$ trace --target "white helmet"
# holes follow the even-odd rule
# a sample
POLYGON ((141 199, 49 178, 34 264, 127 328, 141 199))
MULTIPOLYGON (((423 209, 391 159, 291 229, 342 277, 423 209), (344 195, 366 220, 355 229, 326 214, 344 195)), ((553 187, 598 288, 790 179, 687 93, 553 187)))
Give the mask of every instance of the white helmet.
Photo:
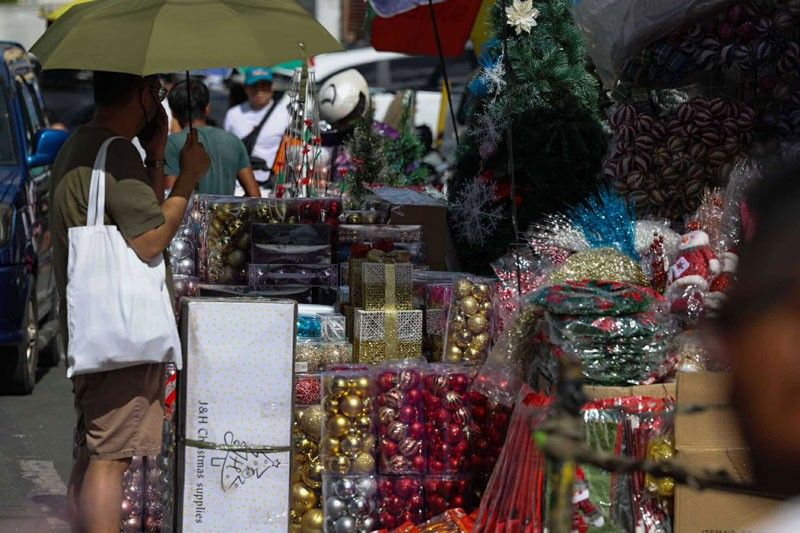
POLYGON ((370 99, 368 85, 364 77, 355 69, 349 69, 330 78, 323 84, 319 91, 320 117, 324 120, 333 125, 349 117, 355 110, 360 114, 364 114, 369 106, 370 99))

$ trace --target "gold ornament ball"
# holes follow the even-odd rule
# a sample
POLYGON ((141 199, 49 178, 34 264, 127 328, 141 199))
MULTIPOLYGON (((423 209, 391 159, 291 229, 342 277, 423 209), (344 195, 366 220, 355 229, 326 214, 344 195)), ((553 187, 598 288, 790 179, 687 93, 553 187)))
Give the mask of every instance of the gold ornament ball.
POLYGON ((339 455, 341 454, 340 440, 334 437, 328 435, 323 438, 321 445, 324 454, 328 456, 339 455))
POLYGON ((464 353, 464 358, 472 362, 477 361, 481 358, 483 351, 469 347, 464 353))
POLYGON ((363 448, 365 452, 372 453, 374 452, 376 444, 376 439, 374 435, 369 435, 364 438, 363 444, 363 448))
POLYGON ((457 333, 455 337, 456 345, 462 350, 469 347, 473 337, 472 333, 469 331, 462 331, 457 333))
POLYGON ((320 509, 312 509, 303 514, 301 524, 301 533, 322 533, 323 529, 324 521, 323 511, 320 509))
POLYGON ((488 302, 490 298, 491 292, 490 288, 487 284, 481 283, 476 285, 475 284, 472 294, 479 302, 488 302))
POLYGON ((458 346, 454 345, 450 345, 447 349, 444 358, 444 362, 451 363, 456 363, 460 362, 463 358, 463 352, 458 346))
POLYGON ((290 532, 293 533, 302 533, 302 531, 301 524, 293 522, 290 525, 290 532))
POLYGON ((355 394, 348 394, 341 399, 340 404, 340 409, 343 414, 350 418, 356 418, 361 415, 361 413, 363 406, 361 397, 355 394))
POLYGON ((483 333, 478 335, 473 338, 470 344, 470 348, 480 351, 482 351, 489 347, 491 341, 491 337, 486 333, 483 333))
POLYGON ((354 458, 362 451, 363 445, 362 439, 360 437, 353 435, 349 435, 342 439, 340 445, 342 451, 345 455, 349 457, 354 458))
POLYGON ((371 473, 375 467, 375 461, 373 456, 369 453, 365 452, 360 452, 354 459, 352 463, 353 472, 356 474, 363 475, 371 473))
POLYGON ((325 415, 322 408, 317 405, 306 408, 303 416, 300 420, 300 425, 302 430, 312 441, 319 442, 321 436, 325 415))
POLYGON ((370 381, 368 377, 364 376, 355 379, 354 388, 357 395, 361 397, 368 397, 370 392, 370 381))
POLYGON ((308 489, 303 483, 294 483, 291 488, 292 509, 299 513, 303 513, 317 506, 318 500, 317 495, 313 491, 308 489))
POLYGON ((349 213, 347 216, 347 223, 350 224, 362 224, 363 221, 361 213, 357 212, 353 212, 355 213, 349 213))
POLYGON ((492 303, 490 302, 484 302, 480 304, 480 312, 487 314, 492 310, 492 303))
POLYGON ((295 459, 294 463, 291 470, 291 482, 292 484, 300 482, 303 482, 302 473, 303 475, 303 469, 307 466, 300 462, 295 459))
POLYGON ((348 380, 344 378, 337 378, 333 377, 329 383, 329 387, 328 392, 333 396, 337 398, 341 397, 348 392, 349 386, 348 380))
POLYGON ((449 327, 450 332, 456 332, 464 330, 467 326, 467 321, 465 317, 457 313, 451 320, 449 327))
POLYGON ((296 452, 301 455, 312 456, 317 454, 318 448, 317 444, 307 438, 303 437, 296 444, 296 452))
POLYGON ((355 419, 354 422, 356 429, 360 431, 368 431, 371 426, 371 420, 369 416, 363 415, 355 419))
POLYGON ((313 489, 317 489, 321 488, 322 480, 322 476, 324 468, 319 460, 315 459, 301 468, 301 479, 304 484, 313 489))
POLYGON ((332 396, 326 396, 323 402, 323 409, 327 415, 334 415, 338 414, 339 410, 339 400, 332 396))
POLYGON ((468 280, 464 279, 459 279, 461 280, 456 281, 453 287, 453 291, 457 299, 461 299, 471 295, 474 287, 472 283, 468 280))
POLYGON ((468 323, 469 330, 474 334, 478 335, 487 331, 489 327, 489 323, 486 317, 481 314, 477 314, 469 318, 468 323))
POLYGON ((342 415, 336 415, 328 419, 328 430, 332 436, 339 438, 342 437, 348 433, 350 429, 351 424, 349 419, 342 415))
POLYGON ((329 459, 327 464, 329 472, 336 474, 340 474, 342 475, 347 474, 350 469, 351 465, 351 459, 343 455, 337 455, 329 459))
POLYGON ((471 296, 467 296, 460 301, 460 307, 462 311, 465 315, 470 316, 474 315, 479 312, 480 307, 479 303, 476 298, 471 296))

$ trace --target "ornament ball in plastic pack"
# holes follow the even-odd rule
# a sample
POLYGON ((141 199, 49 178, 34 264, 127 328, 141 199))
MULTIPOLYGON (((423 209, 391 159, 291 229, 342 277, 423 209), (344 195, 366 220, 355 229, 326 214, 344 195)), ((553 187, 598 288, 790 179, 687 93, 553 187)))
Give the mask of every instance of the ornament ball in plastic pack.
POLYGON ((465 368, 454 365, 442 364, 430 364, 426 369, 423 379, 423 392, 427 415, 426 424, 428 472, 434 474, 464 473, 468 471, 470 460, 469 456, 472 433, 470 428, 472 420, 468 404, 468 391, 472 376, 465 368))
POLYGON ((426 436, 425 413, 425 398, 423 390, 423 370, 419 362, 405 361, 406 362, 387 363, 377 368, 373 374, 376 393, 379 462, 378 466, 380 474, 424 474, 427 468, 427 461, 425 455, 426 436))
POLYGON ((378 515, 378 479, 373 475, 348 476, 325 474, 323 478, 323 497, 324 533, 365 533, 377 530, 379 526, 378 515))
POLYGON ((350 474, 363 475, 375 473, 375 457, 376 440, 373 431, 373 402, 369 367, 361 365, 341 365, 329 367, 323 375, 323 408, 326 416, 322 434, 321 455, 326 471, 333 474, 346 475, 350 474))
POLYGON ((524 370, 526 361, 530 358, 535 326, 542 320, 543 316, 540 309, 520 299, 515 305, 518 309, 514 315, 508 318, 506 327, 494 345, 472 384, 472 389, 485 396, 492 401, 507 406, 513 406, 520 388, 525 380, 524 370))
POLYGON ((423 488, 423 480, 421 476, 407 475, 403 476, 382 476, 378 478, 379 508, 379 520, 382 528, 392 530, 404 523, 419 524, 425 519, 425 502, 423 488))
POLYGON ((442 360, 448 363, 461 363, 469 365, 479 365, 484 362, 491 344, 492 310, 492 286, 483 280, 463 278, 455 282, 453 286, 452 299, 448 319, 445 351, 442 360))

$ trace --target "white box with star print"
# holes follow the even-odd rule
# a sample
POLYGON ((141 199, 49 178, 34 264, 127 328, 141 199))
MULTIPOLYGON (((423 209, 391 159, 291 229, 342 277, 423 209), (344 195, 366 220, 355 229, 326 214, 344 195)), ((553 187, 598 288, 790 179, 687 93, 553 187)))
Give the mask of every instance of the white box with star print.
POLYGON ((288 532, 289 514, 290 464, 293 368, 297 305, 291 301, 242 297, 238 298, 190 298, 183 301, 182 337, 184 369, 180 377, 181 384, 178 459, 177 531, 210 533, 239 531, 258 532, 288 532))

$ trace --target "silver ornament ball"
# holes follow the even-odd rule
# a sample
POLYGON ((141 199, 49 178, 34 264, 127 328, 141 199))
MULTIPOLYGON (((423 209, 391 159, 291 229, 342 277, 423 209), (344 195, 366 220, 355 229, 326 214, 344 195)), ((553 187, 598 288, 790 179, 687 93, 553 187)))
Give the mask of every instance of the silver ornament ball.
POLYGON ((371 477, 365 477, 357 480, 357 493, 361 496, 367 498, 371 498, 376 494, 377 490, 377 483, 375 479, 371 477))
POLYGON ((346 504, 340 499, 336 497, 328 497, 325 502, 325 515, 329 518, 336 519, 342 516, 346 512, 347 508, 346 504))
POLYGON ((356 528, 356 523, 355 519, 349 516, 342 516, 335 521, 334 528, 335 533, 355 533, 357 529, 356 528))
POLYGON ((357 491, 357 487, 356 483, 352 479, 346 478, 342 478, 336 482, 335 489, 334 491, 337 496, 343 499, 349 499, 356 495, 357 491))

